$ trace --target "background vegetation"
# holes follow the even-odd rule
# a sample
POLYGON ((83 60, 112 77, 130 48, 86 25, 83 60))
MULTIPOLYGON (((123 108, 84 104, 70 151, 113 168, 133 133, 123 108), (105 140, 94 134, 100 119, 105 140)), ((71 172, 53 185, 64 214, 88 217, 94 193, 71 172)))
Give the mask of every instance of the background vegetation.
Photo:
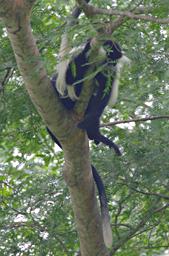
MULTIPOLYGON (((132 62, 131 67, 125 70, 121 79, 119 99, 114 109, 106 109, 102 122, 106 123, 134 119, 132 123, 110 124, 102 128, 105 134, 116 141, 123 150, 123 156, 119 158, 111 151, 102 145, 96 146, 92 144, 92 159, 103 178, 109 202, 114 242, 114 252, 119 256, 140 256, 157 255, 169 248, 169 131, 169 114, 168 110, 169 100, 169 26, 155 23, 130 19, 114 32, 114 37, 120 44, 132 62), (145 121, 137 121, 143 117, 148 119, 145 121), (159 117, 157 119, 149 117, 159 117)), ((15 60, 3 23, 0 23, 0 153, 0 255, 4 256, 25 255, 39 256, 53 255, 58 256, 75 255, 79 247, 69 195, 62 177, 63 155, 53 143, 46 132, 45 127, 31 102, 23 85, 23 81, 18 71, 15 60)), ((37 2, 33 10, 31 23, 42 58, 50 77, 55 72, 56 60, 61 35, 63 31, 66 17, 73 5, 73 1, 42 0, 37 2)), ((83 14, 78 25, 70 31, 74 36, 73 44, 78 45, 96 33, 83 14)), ((163 18, 167 17, 169 10, 168 0, 147 0, 141 2, 152 9, 152 15, 163 18)), ((119 10, 123 10, 129 5, 139 1, 105 1, 95 0, 92 4, 108 8, 113 6, 119 10)), ((102 16, 97 18, 104 22, 108 19, 115 19, 102 16)))

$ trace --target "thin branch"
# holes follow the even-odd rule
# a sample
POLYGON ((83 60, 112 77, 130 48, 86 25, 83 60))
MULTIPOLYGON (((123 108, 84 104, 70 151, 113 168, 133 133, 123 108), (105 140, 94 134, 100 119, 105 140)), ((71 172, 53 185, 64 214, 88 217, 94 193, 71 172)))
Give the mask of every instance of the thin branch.
POLYGON ((93 15, 100 14, 114 15, 117 16, 127 17, 131 19, 141 20, 155 22, 153 23, 164 24, 169 24, 169 18, 158 18, 148 15, 143 15, 135 14, 129 11, 121 11, 109 9, 108 10, 106 9, 94 8, 93 11, 93 15))
POLYGON ((128 240, 137 235, 137 232, 143 228, 152 216, 154 214, 160 212, 169 207, 169 203, 168 203, 163 206, 159 208, 156 208, 157 202, 161 199, 159 198, 147 211, 138 224, 132 229, 128 232, 122 238, 117 241, 114 247, 111 251, 110 255, 114 255, 114 253, 123 245, 124 247, 124 245, 128 240))
POLYGON ((128 120, 121 120, 107 123, 99 125, 101 126, 99 127, 106 127, 113 126, 115 125, 128 123, 135 122, 148 121, 153 120, 168 119, 169 119, 169 115, 164 115, 160 116, 151 116, 143 118, 136 118, 128 120))
MULTIPOLYGON (((150 246, 136 246, 132 247, 134 246, 129 246, 126 248, 130 249, 139 251, 138 250, 142 251, 140 250, 144 249, 142 250, 146 249, 145 250, 155 249, 159 250, 160 248, 164 249, 168 249, 169 248, 169 244, 167 245, 159 245, 159 244, 155 246, 148 245, 150 246)), ((166 254, 165 256, 167 256, 166 254)))
POLYGON ((127 17, 131 19, 140 20, 148 21, 159 24, 169 24, 169 18, 157 18, 149 15, 145 15, 133 14, 135 13, 124 11, 126 12, 115 11, 117 12, 113 14, 113 9, 112 11, 112 15, 118 15, 127 17))
POLYGON ((147 192, 134 188, 129 186, 129 188, 133 190, 138 193, 150 196, 156 196, 160 198, 162 198, 166 200, 169 200, 169 196, 163 194, 152 192, 147 192))
POLYGON ((154 210, 154 213, 157 213, 162 211, 169 207, 169 203, 165 204, 165 205, 154 210))
MULTIPOLYGON (((137 14, 139 14, 147 12, 149 9, 150 8, 146 8, 143 6, 139 6, 142 4, 142 0, 138 3, 137 4, 137 5, 132 8, 131 8, 133 3, 135 2, 136 1, 131 2, 126 9, 130 10, 130 12, 137 14)), ((111 35, 113 32, 114 31, 124 23, 128 18, 124 16, 119 16, 121 17, 117 17, 115 20, 114 19, 112 23, 111 21, 110 28, 109 28, 111 35)))
MULTIPOLYGON (((114 31, 129 19, 128 17, 124 16, 119 16, 114 20, 113 21, 110 26, 111 33, 113 33, 113 31, 114 31)), ((139 14, 143 14, 143 13, 148 11, 149 9, 150 8, 146 8, 141 6, 140 7, 136 7, 131 9, 130 12, 132 13, 139 14)), ((127 7, 130 8, 130 6, 127 7)))
POLYGON ((5 86, 8 82, 11 77, 12 77, 14 70, 14 68, 10 67, 6 67, 5 70, 6 70, 6 74, 5 74, 3 79, 1 83, 0 84, 1 84, 0 91, 3 91, 5 86))
POLYGON ((169 18, 159 18, 149 15, 143 15, 135 14, 135 12, 126 11, 122 11, 111 9, 99 8, 89 4, 87 4, 85 0, 77 0, 78 3, 83 10, 86 15, 87 16, 89 17, 100 14, 101 15, 106 15, 113 16, 111 15, 118 16, 126 17, 128 18, 138 20, 150 21, 159 24, 169 24, 169 18))

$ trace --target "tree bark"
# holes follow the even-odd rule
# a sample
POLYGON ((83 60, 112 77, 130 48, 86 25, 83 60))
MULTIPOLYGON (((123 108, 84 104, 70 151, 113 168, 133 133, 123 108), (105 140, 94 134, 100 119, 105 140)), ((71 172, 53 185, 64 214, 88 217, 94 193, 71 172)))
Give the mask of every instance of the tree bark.
POLYGON ((16 59, 18 67, 22 76, 27 90, 34 104, 45 123, 52 131, 62 144, 64 153, 65 160, 64 177, 69 189, 76 221, 80 242, 80 250, 82 256, 108 256, 109 254, 104 244, 103 239, 101 222, 96 199, 93 179, 89 157, 89 152, 88 139, 84 132, 77 128, 76 129, 77 116, 69 113, 62 107, 50 84, 50 82, 43 64, 34 38, 32 32, 29 18, 32 5, 35 1, 31 0, 0 0, 0 16, 3 18, 16 59))

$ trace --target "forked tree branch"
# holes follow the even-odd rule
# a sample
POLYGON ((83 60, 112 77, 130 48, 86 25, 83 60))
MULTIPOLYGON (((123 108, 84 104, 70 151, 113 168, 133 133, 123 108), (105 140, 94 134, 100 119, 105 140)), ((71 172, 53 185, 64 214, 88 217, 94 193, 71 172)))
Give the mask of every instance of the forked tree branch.
POLYGON ((132 12, 128 11, 121 11, 113 9, 109 9, 99 8, 89 4, 84 0, 76 0, 79 5, 83 10, 85 14, 89 17, 100 14, 101 15, 117 16, 126 17, 130 19, 141 20, 148 21, 159 24, 169 24, 169 18, 158 18, 151 15, 136 14, 138 13, 136 12, 143 12, 147 10, 142 7, 141 7, 137 9, 132 12))

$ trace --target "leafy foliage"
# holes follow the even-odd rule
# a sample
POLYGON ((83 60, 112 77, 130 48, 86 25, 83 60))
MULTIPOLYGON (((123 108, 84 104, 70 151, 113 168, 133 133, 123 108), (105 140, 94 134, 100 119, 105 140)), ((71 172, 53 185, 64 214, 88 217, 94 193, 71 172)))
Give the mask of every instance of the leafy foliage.
MULTIPOLYGON (((1 255, 46 255, 74 255, 78 248, 77 235, 75 230, 69 196, 62 178, 63 155, 51 141, 23 86, 22 79, 18 72, 12 50, 2 23, 0 26, 0 31, 2 35, 0 39, 0 87, 1 93, 0 112, 0 247, 1 255)), ((169 140, 169 123, 167 118, 143 122, 135 122, 102 128, 106 134, 120 145, 125 153, 119 159, 112 152, 101 145, 97 146, 92 145, 92 159, 103 178, 108 196, 114 240, 114 252, 120 256, 156 255, 168 248, 169 211, 168 207, 169 196, 168 192, 169 182, 169 160, 168 156, 169 140)), ((114 38, 121 44, 127 55, 132 61, 131 68, 125 70, 121 79, 119 100, 114 109, 107 109, 103 118, 104 122, 137 118, 148 116, 162 116, 168 114, 169 99, 168 95, 169 87, 168 82, 169 74, 168 61, 169 41, 168 37, 169 31, 168 27, 142 21, 128 20, 123 26, 114 33, 114 38)), ((32 25, 39 49, 49 74, 55 73, 56 58, 66 16, 72 6, 72 2, 64 1, 38 1, 33 11, 32 25)), ((85 40, 87 36, 92 36, 94 31, 86 18, 82 15, 79 23, 70 32, 70 39, 74 34, 72 45, 78 45, 85 40)), ((145 1, 144 5, 152 6, 154 16, 165 17, 168 13, 168 1, 145 1)), ((97 1, 92 2, 103 7, 113 6, 123 10, 131 1, 97 1)), ((103 21, 109 20, 109 17, 103 17, 103 21)))

